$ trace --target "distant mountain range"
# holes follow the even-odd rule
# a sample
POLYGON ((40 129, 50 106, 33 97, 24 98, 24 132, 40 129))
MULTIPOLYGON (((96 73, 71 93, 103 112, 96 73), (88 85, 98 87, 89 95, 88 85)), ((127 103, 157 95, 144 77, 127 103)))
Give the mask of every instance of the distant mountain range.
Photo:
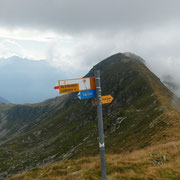
POLYGON ((64 78, 64 74, 56 68, 52 66, 45 60, 36 60, 38 61, 33 60, 25 59, 15 56, 10 58, 4 59, 0 59, 0 96, 7 98, 10 102, 18 104, 39 102, 52 97, 54 97, 58 94, 53 90, 53 87, 56 83, 58 79, 64 78))
MULTIPOLYGON (((80 100, 76 97, 77 93, 71 93, 55 98, 47 100, 41 103, 33 104, 15 105, 11 104, 7 105, 0 105, 0 176, 2 179, 18 172, 26 171, 35 167, 61 160, 68 159, 72 157, 82 157, 93 156, 99 153, 97 135, 97 114, 93 99, 80 100)), ((87 73, 86 77, 93 77, 95 70, 101 70, 102 95, 112 95, 114 99, 112 103, 103 105, 103 110, 106 153, 112 154, 132 151, 150 147, 154 145, 162 144, 179 141, 180 137, 180 111, 177 110, 178 106, 173 105, 172 100, 178 105, 179 100, 145 65, 141 58, 129 54, 118 53, 102 61, 96 65, 87 73)), ((56 175, 62 174, 61 167, 56 175)), ((116 169, 122 164, 119 162, 116 169)), ((139 167, 137 163, 132 166, 139 167)), ((157 163, 161 157, 156 159, 157 163)), ((146 163, 142 166, 146 168, 146 163)), ((150 160, 148 163, 154 163, 150 160)))
POLYGON ((2 97, 0 97, 0 103, 2 103, 6 104, 11 103, 9 101, 2 97))

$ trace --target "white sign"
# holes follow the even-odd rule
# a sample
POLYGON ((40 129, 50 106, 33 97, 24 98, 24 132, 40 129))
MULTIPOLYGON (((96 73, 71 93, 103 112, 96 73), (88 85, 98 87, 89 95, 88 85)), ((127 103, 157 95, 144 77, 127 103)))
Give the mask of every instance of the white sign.
POLYGON ((83 91, 88 90, 95 89, 95 81, 94 77, 88 77, 86 78, 70 79, 63 80, 59 80, 58 82, 58 86, 55 86, 54 89, 59 89, 59 93, 61 94, 75 92, 83 91))

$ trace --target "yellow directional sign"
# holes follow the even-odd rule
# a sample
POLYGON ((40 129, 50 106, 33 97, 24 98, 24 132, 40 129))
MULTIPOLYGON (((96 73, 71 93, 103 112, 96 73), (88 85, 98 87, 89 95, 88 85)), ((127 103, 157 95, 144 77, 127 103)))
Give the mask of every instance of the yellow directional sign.
POLYGON ((94 89, 95 89, 95 78, 93 77, 88 77, 86 78, 70 79, 63 80, 59 80, 58 82, 58 86, 55 86, 54 89, 58 89, 59 90, 59 94, 69 93, 83 91, 94 89))
MULTIPOLYGON (((114 98, 110 95, 105 95, 107 96, 101 96, 101 100, 102 104, 104 104, 111 103, 112 102, 114 98)), ((95 99, 95 105, 97 102, 96 97, 95 99)))
POLYGON ((101 98, 102 101, 102 104, 111 103, 112 102, 114 98, 110 95, 105 95, 107 96, 101 96, 102 100, 101 98))
POLYGON ((66 85, 62 85, 58 86, 60 87, 59 90, 60 95, 61 94, 66 93, 70 93, 79 91, 79 84, 68 84, 66 85))

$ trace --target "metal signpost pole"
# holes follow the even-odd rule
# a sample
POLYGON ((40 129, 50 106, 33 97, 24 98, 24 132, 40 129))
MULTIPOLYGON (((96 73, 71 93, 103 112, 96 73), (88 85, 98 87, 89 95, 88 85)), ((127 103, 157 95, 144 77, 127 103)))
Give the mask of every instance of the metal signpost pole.
POLYGON ((106 174, 106 170, 105 153, 104 136, 103 123, 102 108, 101 95, 101 91, 100 76, 100 72, 98 69, 95 73, 96 90, 97 107, 98 121, 98 126, 99 140, 99 144, 101 159, 101 164, 102 176, 102 180, 106 180, 107 179, 106 174))

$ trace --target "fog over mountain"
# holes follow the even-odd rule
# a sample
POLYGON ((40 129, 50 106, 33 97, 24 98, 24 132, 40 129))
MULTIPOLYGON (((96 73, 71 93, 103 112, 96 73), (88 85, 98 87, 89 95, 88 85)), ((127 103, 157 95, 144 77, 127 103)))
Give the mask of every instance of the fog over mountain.
MULTIPOLYGON (((47 61, 45 60, 36 60, 38 61, 33 60, 25 59, 15 56, 5 59, 0 59, 0 96, 9 101, 2 101, 5 103, 9 102, 18 104, 29 103, 35 103, 40 102, 52 97, 58 96, 58 94, 53 88, 57 81, 61 79, 82 77, 84 74, 83 70, 80 71, 72 70, 68 66, 68 69, 64 68, 56 67, 47 61)), ((155 67, 155 63, 152 61, 146 61, 145 63, 149 66, 152 71, 159 76, 159 77, 165 84, 169 88, 178 96, 180 96, 180 90, 178 82, 178 75, 175 71, 171 71, 163 66, 162 65, 161 71, 158 71, 159 67, 155 67), (174 86, 177 88, 172 88, 172 84, 174 86)), ((178 68, 173 68, 176 69, 178 68)))
POLYGON ((161 80, 176 96, 180 97, 180 75, 179 71, 180 63, 179 59, 167 59, 159 58, 158 60, 156 59, 147 60, 146 62, 148 67, 152 70, 151 71, 155 73, 161 80))

